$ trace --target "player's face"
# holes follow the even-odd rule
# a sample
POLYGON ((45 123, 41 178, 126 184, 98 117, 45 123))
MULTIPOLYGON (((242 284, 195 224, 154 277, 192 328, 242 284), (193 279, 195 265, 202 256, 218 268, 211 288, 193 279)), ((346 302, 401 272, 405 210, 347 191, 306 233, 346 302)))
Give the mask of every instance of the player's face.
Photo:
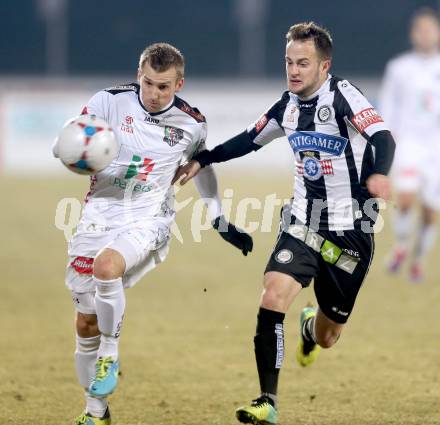
POLYGON ((286 66, 287 84, 290 91, 300 97, 307 97, 314 93, 326 80, 331 61, 322 59, 319 55, 317 51, 313 40, 297 41, 288 42, 286 48, 286 66))
POLYGON ((159 112, 165 108, 172 100, 176 92, 180 91, 183 86, 184 80, 183 78, 179 78, 176 68, 172 67, 164 72, 157 72, 146 62, 142 69, 138 69, 138 81, 141 87, 142 103, 149 112, 159 112))
POLYGON ((416 18, 412 25, 411 30, 410 37, 413 48, 418 52, 427 54, 432 53, 438 50, 440 42, 440 30, 438 22, 432 17, 428 16, 422 16, 417 18, 416 18))

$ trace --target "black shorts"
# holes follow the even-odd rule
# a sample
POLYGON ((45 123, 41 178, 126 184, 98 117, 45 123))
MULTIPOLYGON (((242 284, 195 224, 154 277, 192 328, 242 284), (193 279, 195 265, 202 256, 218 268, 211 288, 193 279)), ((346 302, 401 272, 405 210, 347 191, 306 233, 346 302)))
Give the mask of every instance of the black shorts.
MULTIPOLYGON (((325 255, 313 249, 304 242, 283 231, 280 232, 276 245, 272 253, 264 273, 274 271, 290 275, 304 287, 308 286, 314 278, 314 289, 319 307, 326 316, 337 323, 345 323, 352 311, 359 290, 368 272, 374 253, 374 239, 373 234, 367 234, 360 230, 344 231, 343 236, 339 236, 333 231, 319 231, 318 235, 330 243, 326 246, 334 245, 342 250, 344 258, 340 254, 338 262, 332 263, 324 259, 325 255), (346 263, 351 263, 348 271, 344 269, 346 263), (342 260, 352 258, 346 262, 342 260)), ((325 249, 321 249, 325 254, 325 249)))

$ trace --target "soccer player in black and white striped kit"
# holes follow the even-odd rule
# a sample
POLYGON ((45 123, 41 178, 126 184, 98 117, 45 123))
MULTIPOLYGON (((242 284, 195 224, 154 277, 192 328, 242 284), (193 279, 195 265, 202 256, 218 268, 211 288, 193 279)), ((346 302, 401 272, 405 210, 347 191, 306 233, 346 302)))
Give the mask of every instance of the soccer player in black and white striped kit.
POLYGON ((255 122, 242 133, 209 151, 202 151, 175 175, 184 184, 202 168, 210 164, 229 160, 257 150, 276 138, 285 134, 295 156, 296 164, 294 197, 290 206, 284 208, 279 235, 265 271, 264 284, 254 341, 256 360, 261 390, 260 396, 249 405, 237 409, 236 416, 240 422, 258 424, 277 424, 277 385, 284 354, 283 320, 289 307, 302 288, 307 287, 313 278, 318 308, 304 307, 300 319, 300 336, 296 356, 300 365, 307 366, 314 361, 320 348, 328 348, 336 343, 353 308, 357 294, 368 272, 374 251, 373 226, 378 214, 377 198, 390 199, 390 184, 387 175, 390 169, 394 153, 395 143, 383 120, 361 92, 349 82, 329 74, 332 54, 332 42, 330 33, 312 22, 293 25, 287 33, 286 68, 288 91, 255 122))

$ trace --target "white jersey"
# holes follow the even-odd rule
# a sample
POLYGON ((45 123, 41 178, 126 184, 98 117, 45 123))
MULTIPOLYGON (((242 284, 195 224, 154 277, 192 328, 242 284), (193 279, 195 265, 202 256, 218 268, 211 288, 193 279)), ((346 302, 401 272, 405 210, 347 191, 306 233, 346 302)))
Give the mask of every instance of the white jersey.
POLYGON ((167 109, 157 113, 150 113, 144 107, 141 101, 139 85, 134 83, 103 90, 94 95, 83 110, 83 114, 94 114, 109 123, 116 135, 119 145, 118 155, 108 167, 91 178, 91 187, 86 197, 82 220, 82 225, 90 223, 111 228, 135 224, 164 217, 174 218, 173 202, 174 194, 171 182, 179 165, 191 159, 194 154, 203 149, 207 133, 206 120, 197 109, 191 107, 177 95, 167 109))
POLYGON ((440 54, 425 56, 415 52, 409 52, 391 60, 387 65, 380 96, 380 103, 379 108, 384 118, 394 134, 398 143, 409 141, 413 144, 422 144, 429 148, 435 144, 440 144, 440 54))

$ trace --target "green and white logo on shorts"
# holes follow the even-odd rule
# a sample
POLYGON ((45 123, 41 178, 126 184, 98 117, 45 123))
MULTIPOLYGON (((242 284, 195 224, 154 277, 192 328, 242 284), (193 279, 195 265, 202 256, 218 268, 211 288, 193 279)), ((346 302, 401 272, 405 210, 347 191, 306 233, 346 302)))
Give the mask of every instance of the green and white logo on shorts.
POLYGON ((320 250, 320 252, 324 260, 325 261, 331 264, 335 264, 341 255, 342 253, 342 249, 338 247, 330 241, 326 240, 322 246, 320 250))

